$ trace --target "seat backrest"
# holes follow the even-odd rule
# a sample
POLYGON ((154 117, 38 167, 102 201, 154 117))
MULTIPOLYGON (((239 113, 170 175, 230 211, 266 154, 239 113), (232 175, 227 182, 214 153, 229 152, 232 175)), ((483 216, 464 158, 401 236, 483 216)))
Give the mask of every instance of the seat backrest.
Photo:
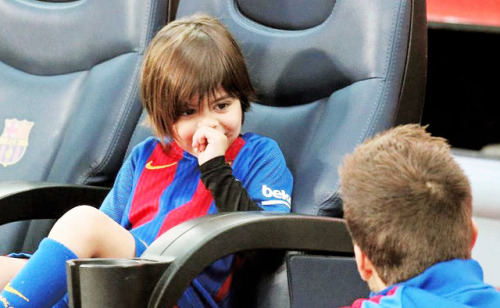
POLYGON ((378 132, 400 123, 419 122, 423 103, 426 69, 426 29, 424 0, 320 0, 312 2, 304 0, 234 0, 206 0, 202 1, 179 1, 176 18, 199 12, 208 13, 217 17, 226 25, 239 42, 247 61, 253 83, 259 98, 245 118, 244 129, 271 137, 280 144, 294 177, 293 212, 305 214, 335 216, 342 216, 341 200, 338 193, 339 181, 337 170, 345 153, 352 152, 356 145, 378 132))
POLYGON ((0 120, 0 181, 24 180, 97 185, 111 185, 118 168, 122 162, 129 139, 140 115, 141 109, 138 93, 138 76, 145 48, 153 35, 165 22, 167 12, 165 0, 97 0, 54 2, 46 1, 0 0, 0 120))

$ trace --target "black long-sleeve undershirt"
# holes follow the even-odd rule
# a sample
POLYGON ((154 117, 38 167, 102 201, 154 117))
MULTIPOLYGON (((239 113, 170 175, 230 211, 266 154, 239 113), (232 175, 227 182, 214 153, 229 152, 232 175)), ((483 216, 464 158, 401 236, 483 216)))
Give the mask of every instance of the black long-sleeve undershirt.
POLYGON ((257 204, 251 199, 246 190, 242 185, 240 181, 235 178, 232 172, 232 168, 225 162, 225 156, 218 156, 206 162, 199 167, 201 175, 201 179, 206 188, 210 190, 214 198, 216 206, 219 212, 246 211, 257 211, 261 210, 257 204))

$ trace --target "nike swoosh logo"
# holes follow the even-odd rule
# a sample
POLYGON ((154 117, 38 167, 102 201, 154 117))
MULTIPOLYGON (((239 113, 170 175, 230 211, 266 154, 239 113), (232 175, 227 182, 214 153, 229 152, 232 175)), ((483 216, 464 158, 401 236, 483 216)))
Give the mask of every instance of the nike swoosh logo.
POLYGON ((171 163, 172 164, 160 165, 154 166, 152 165, 153 161, 149 161, 146 165, 145 168, 149 170, 154 170, 167 168, 173 166, 177 164, 177 162, 171 163))
POLYGON ((21 293, 15 289, 11 287, 10 283, 6 285, 4 289, 5 291, 16 295, 23 299, 24 300, 28 302, 30 302, 28 298, 27 298, 21 293))

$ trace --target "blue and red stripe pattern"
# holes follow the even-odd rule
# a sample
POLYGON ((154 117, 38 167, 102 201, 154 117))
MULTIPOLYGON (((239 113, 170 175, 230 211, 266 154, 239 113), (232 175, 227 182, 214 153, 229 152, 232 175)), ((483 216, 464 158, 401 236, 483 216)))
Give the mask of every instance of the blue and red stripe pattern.
MULTIPOLYGON (((396 287, 392 287, 384 291, 383 294, 378 294, 373 296, 369 298, 364 298, 358 299, 355 301, 353 303, 350 307, 341 307, 344 308, 360 308, 381 307, 386 307, 384 306, 380 306, 381 299, 382 301, 383 299, 385 304, 387 303, 386 302, 394 300, 394 296, 397 290, 397 285, 396 287)), ((396 299, 397 302, 400 299, 396 299)))
POLYGON ((440 262, 428 268, 421 274, 406 281, 391 286, 367 299, 359 299, 354 302, 350 308, 420 308, 424 307, 441 308, 493 308, 500 307, 500 292, 490 285, 483 282, 483 273, 481 268, 475 260, 469 259, 456 259, 448 261, 440 262))
MULTIPOLYGON (((101 210, 128 230, 135 236, 148 245, 169 229, 187 220, 204 215, 218 213, 211 193, 201 181, 196 157, 184 151, 173 141, 164 146, 154 138, 149 138, 136 146, 124 163, 118 175, 114 186, 101 206, 101 210)), ((268 138, 252 133, 248 133, 235 140, 226 153, 226 162, 231 165, 235 178, 240 181, 252 200, 257 203, 262 210, 289 212, 290 208, 293 179, 286 165, 283 155, 276 142, 268 138)), ((180 307, 197 303, 203 306, 220 306, 225 297, 231 278, 233 256, 229 256, 214 263, 196 278, 179 302, 180 307)))

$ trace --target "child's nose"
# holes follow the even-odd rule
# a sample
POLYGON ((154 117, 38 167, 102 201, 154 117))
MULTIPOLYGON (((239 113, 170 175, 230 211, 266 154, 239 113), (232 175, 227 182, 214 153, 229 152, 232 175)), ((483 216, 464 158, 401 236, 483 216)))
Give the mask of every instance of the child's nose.
POLYGON ((208 116, 204 116, 198 123, 198 127, 207 126, 207 127, 216 128, 218 124, 218 122, 215 118, 208 116))

